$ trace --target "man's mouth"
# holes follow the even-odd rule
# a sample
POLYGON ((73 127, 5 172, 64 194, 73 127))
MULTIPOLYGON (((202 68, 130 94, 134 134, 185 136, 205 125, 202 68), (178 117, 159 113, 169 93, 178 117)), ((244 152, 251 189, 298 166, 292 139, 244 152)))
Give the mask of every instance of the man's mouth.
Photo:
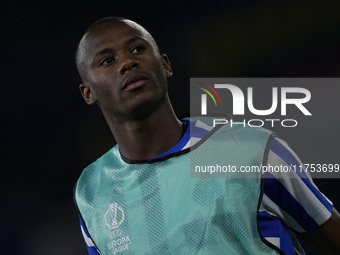
POLYGON ((146 83, 148 79, 145 75, 137 74, 138 75, 133 75, 131 76, 125 81, 123 86, 122 89, 123 90, 127 91, 128 90, 132 90, 138 88, 142 86, 146 83))

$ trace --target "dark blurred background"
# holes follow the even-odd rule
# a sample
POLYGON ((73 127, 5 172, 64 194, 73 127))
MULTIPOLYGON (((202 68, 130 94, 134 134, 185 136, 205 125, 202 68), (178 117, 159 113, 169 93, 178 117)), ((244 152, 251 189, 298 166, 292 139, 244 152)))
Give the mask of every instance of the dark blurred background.
MULTIPOLYGON (((230 1, 160 1, 131 1, 53 1, 35 2, 5 1, 1 7, 1 125, 1 182, 0 253, 5 255, 86 254, 72 197, 73 185, 84 168, 114 145, 114 140, 98 108, 86 106, 80 95, 78 86, 81 82, 74 63, 75 48, 84 30, 94 21, 106 16, 123 16, 142 24, 156 39, 162 52, 167 53, 171 61, 174 75, 169 81, 169 92, 177 114, 189 112, 189 77, 340 77, 339 51, 340 39, 340 2, 336 0, 324 1, 256 1, 252 0, 230 1)), ((338 142, 339 138, 333 135, 326 136, 328 125, 311 125, 305 133, 307 137, 284 137, 305 162, 310 162, 308 152, 314 150, 306 145, 307 141, 318 141, 318 132, 322 131, 325 144, 338 142)), ((317 179, 315 184, 340 208, 339 179, 317 179)), ((325 117, 338 118, 338 107, 330 104, 331 113, 325 117)), ((316 142, 315 150, 327 157, 329 147, 321 148, 316 142)), ((337 100, 336 94, 324 96, 324 104, 328 103, 328 96, 337 100)), ((335 150, 332 154, 337 164, 339 152, 335 150)), ((317 254, 307 249, 307 254, 317 254)))

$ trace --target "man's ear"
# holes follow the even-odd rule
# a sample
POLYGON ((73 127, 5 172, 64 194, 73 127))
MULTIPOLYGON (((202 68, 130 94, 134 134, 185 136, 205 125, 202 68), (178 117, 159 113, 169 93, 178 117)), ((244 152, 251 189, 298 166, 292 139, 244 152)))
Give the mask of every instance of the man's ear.
POLYGON ((163 66, 165 72, 167 77, 171 77, 173 74, 170 63, 169 59, 166 54, 163 54, 161 57, 161 59, 163 66))
POLYGON ((97 99, 93 92, 92 91, 89 85, 85 83, 81 84, 80 83, 79 88, 81 93, 84 99, 87 104, 91 105, 95 103, 96 103, 97 99))

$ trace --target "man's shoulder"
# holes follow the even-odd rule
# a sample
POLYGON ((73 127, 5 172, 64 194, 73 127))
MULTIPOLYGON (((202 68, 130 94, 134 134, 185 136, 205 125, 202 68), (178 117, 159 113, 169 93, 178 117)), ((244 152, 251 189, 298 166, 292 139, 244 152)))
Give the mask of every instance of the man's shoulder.
POLYGON ((111 166, 117 161, 121 160, 118 147, 116 144, 114 147, 113 147, 97 159, 86 167, 84 169, 81 174, 80 178, 84 175, 94 174, 98 172, 97 170, 100 169, 111 166))

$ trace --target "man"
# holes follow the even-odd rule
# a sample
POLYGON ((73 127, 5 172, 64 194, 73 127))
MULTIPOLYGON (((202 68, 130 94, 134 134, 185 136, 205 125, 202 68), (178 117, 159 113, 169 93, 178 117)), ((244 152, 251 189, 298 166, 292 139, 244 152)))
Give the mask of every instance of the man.
POLYGON ((189 171, 190 157, 196 157, 198 161, 221 160, 221 164, 231 162, 235 164, 302 164, 285 143, 266 130, 258 129, 221 127, 213 128, 209 125, 209 120, 178 119, 173 111, 167 92, 167 79, 173 75, 168 57, 160 52, 154 39, 144 28, 132 21, 123 18, 111 17, 97 21, 86 31, 77 48, 76 63, 83 82, 80 86, 81 93, 87 103, 99 105, 117 143, 116 146, 84 170, 75 187, 75 201, 80 214, 81 228, 90 254, 300 254, 304 253, 294 236, 294 232, 313 244, 326 254, 340 254, 340 217, 330 202, 318 190, 307 175, 281 179, 280 173, 276 176, 267 176, 264 182, 259 173, 249 178, 221 178, 217 179, 191 178, 189 171))

